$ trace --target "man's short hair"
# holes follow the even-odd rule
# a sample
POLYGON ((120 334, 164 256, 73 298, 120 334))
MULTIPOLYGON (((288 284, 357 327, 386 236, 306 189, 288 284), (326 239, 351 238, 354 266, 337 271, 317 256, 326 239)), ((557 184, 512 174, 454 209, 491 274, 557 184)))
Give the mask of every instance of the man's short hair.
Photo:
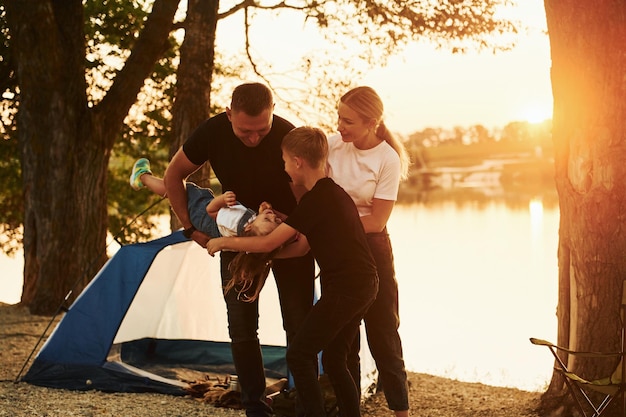
POLYGON ((328 154, 328 143, 327 138, 321 129, 307 126, 303 126, 291 130, 283 139, 282 144, 282 148, 291 155, 303 158, 312 168, 319 168, 321 164, 325 164, 328 154))
POLYGON ((256 116, 265 110, 273 108, 273 96, 271 90, 263 84, 259 83, 246 83, 240 85, 235 88, 232 94, 231 105, 231 110, 236 111, 242 111, 250 116, 256 116))

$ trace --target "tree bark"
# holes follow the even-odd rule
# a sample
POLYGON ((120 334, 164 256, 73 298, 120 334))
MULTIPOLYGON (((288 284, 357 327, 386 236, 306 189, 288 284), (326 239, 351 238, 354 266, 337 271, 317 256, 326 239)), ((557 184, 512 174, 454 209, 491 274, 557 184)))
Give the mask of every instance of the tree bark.
POLYGON ((83 6, 81 0, 48 1, 40 0, 25 0, 5 2, 20 91, 20 104, 18 116, 18 138, 21 150, 25 207, 24 226, 24 286, 21 301, 34 314, 55 314, 70 289, 77 295, 106 260, 107 203, 106 176, 110 153, 115 139, 121 128, 124 118, 157 59, 163 53, 179 0, 158 0, 124 68, 118 75, 106 98, 93 108, 88 106, 85 76, 85 46, 83 6))
MULTIPOLYGON (((211 84, 214 67, 215 39, 218 17, 219 0, 189 0, 187 17, 185 24, 185 37, 180 50, 180 64, 177 71, 177 80, 175 98, 172 113, 172 141, 170 149, 170 157, 172 157, 197 126, 209 117, 211 84)), ((191 180, 201 186, 208 187, 210 182, 210 166, 207 164, 192 176, 191 180)), ((177 229, 181 226, 176 216, 172 215, 171 220, 172 229, 177 229)))
MULTIPOLYGON (((560 222, 558 256, 559 273, 558 322, 558 344, 574 350, 619 351, 620 306, 622 285, 626 275, 626 209, 626 26, 626 2, 613 0, 584 1, 580 0, 545 0, 545 4, 552 59, 551 73, 554 102, 553 131, 556 183, 560 205, 560 222)), ((599 364, 588 359, 568 357, 562 357, 571 370, 584 377, 593 379, 610 375, 616 363, 599 364)), ((554 372, 550 386, 544 397, 545 401, 563 394, 565 390, 561 376, 554 372)))

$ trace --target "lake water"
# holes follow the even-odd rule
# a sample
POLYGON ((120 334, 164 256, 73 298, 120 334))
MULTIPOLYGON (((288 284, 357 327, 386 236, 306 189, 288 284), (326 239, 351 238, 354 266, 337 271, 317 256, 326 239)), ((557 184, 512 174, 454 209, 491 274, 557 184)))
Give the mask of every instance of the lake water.
MULTIPOLYGON (((401 336, 408 370, 474 382, 532 390, 543 390, 552 375, 552 359, 546 351, 530 344, 528 338, 532 336, 554 340, 556 333, 558 209, 552 202, 547 208, 541 198, 517 199, 514 205, 501 199, 486 199, 461 203, 449 200, 427 203, 397 203, 388 225, 393 245, 400 293, 401 336)), ((11 304, 18 302, 21 294, 23 260, 20 253, 16 259, 0 256, 0 302, 11 304)))
POLYGON ((415 205, 397 206, 388 227, 393 240, 400 294, 401 328, 406 365, 409 370, 501 386, 511 386, 529 390, 541 390, 546 387, 552 372, 552 358, 544 350, 530 344, 528 338, 532 336, 555 340, 556 331, 558 214, 558 209, 546 210, 539 200, 531 200, 526 210, 513 210, 498 202, 479 208, 471 206, 459 207, 450 203, 431 208, 415 205))

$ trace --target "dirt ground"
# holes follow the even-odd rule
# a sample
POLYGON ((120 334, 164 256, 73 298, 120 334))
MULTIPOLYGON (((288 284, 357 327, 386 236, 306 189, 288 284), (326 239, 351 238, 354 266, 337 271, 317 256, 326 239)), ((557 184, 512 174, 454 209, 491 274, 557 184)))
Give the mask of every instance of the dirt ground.
MULTIPOLYGON (((0 303, 0 415, 13 417, 32 416, 60 417, 71 416, 93 417, 98 416, 124 417, 185 416, 245 416, 241 410, 214 407, 191 397, 180 397, 157 394, 104 393, 97 391, 80 392, 45 388, 14 381, 40 336, 50 321, 49 317, 31 316, 25 308, 0 303)), ((534 410, 538 405, 540 393, 508 388, 494 387, 477 383, 469 383, 418 373, 409 373, 411 415, 422 417, 539 417, 534 410)), ((377 394, 366 400, 362 407, 362 415, 373 417, 394 416, 387 408, 384 396, 377 394)))

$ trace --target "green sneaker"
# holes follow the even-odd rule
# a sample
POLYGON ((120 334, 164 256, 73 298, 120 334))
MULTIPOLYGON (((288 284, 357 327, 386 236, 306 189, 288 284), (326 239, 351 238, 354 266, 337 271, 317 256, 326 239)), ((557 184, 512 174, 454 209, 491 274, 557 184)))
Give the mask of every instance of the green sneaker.
POLYGON ((138 190, 144 187, 144 186, 140 179, 141 175, 146 174, 152 174, 152 171, 150 169, 150 165, 149 160, 145 158, 140 158, 142 159, 137 160, 134 165, 130 177, 130 185, 134 190, 138 190))

